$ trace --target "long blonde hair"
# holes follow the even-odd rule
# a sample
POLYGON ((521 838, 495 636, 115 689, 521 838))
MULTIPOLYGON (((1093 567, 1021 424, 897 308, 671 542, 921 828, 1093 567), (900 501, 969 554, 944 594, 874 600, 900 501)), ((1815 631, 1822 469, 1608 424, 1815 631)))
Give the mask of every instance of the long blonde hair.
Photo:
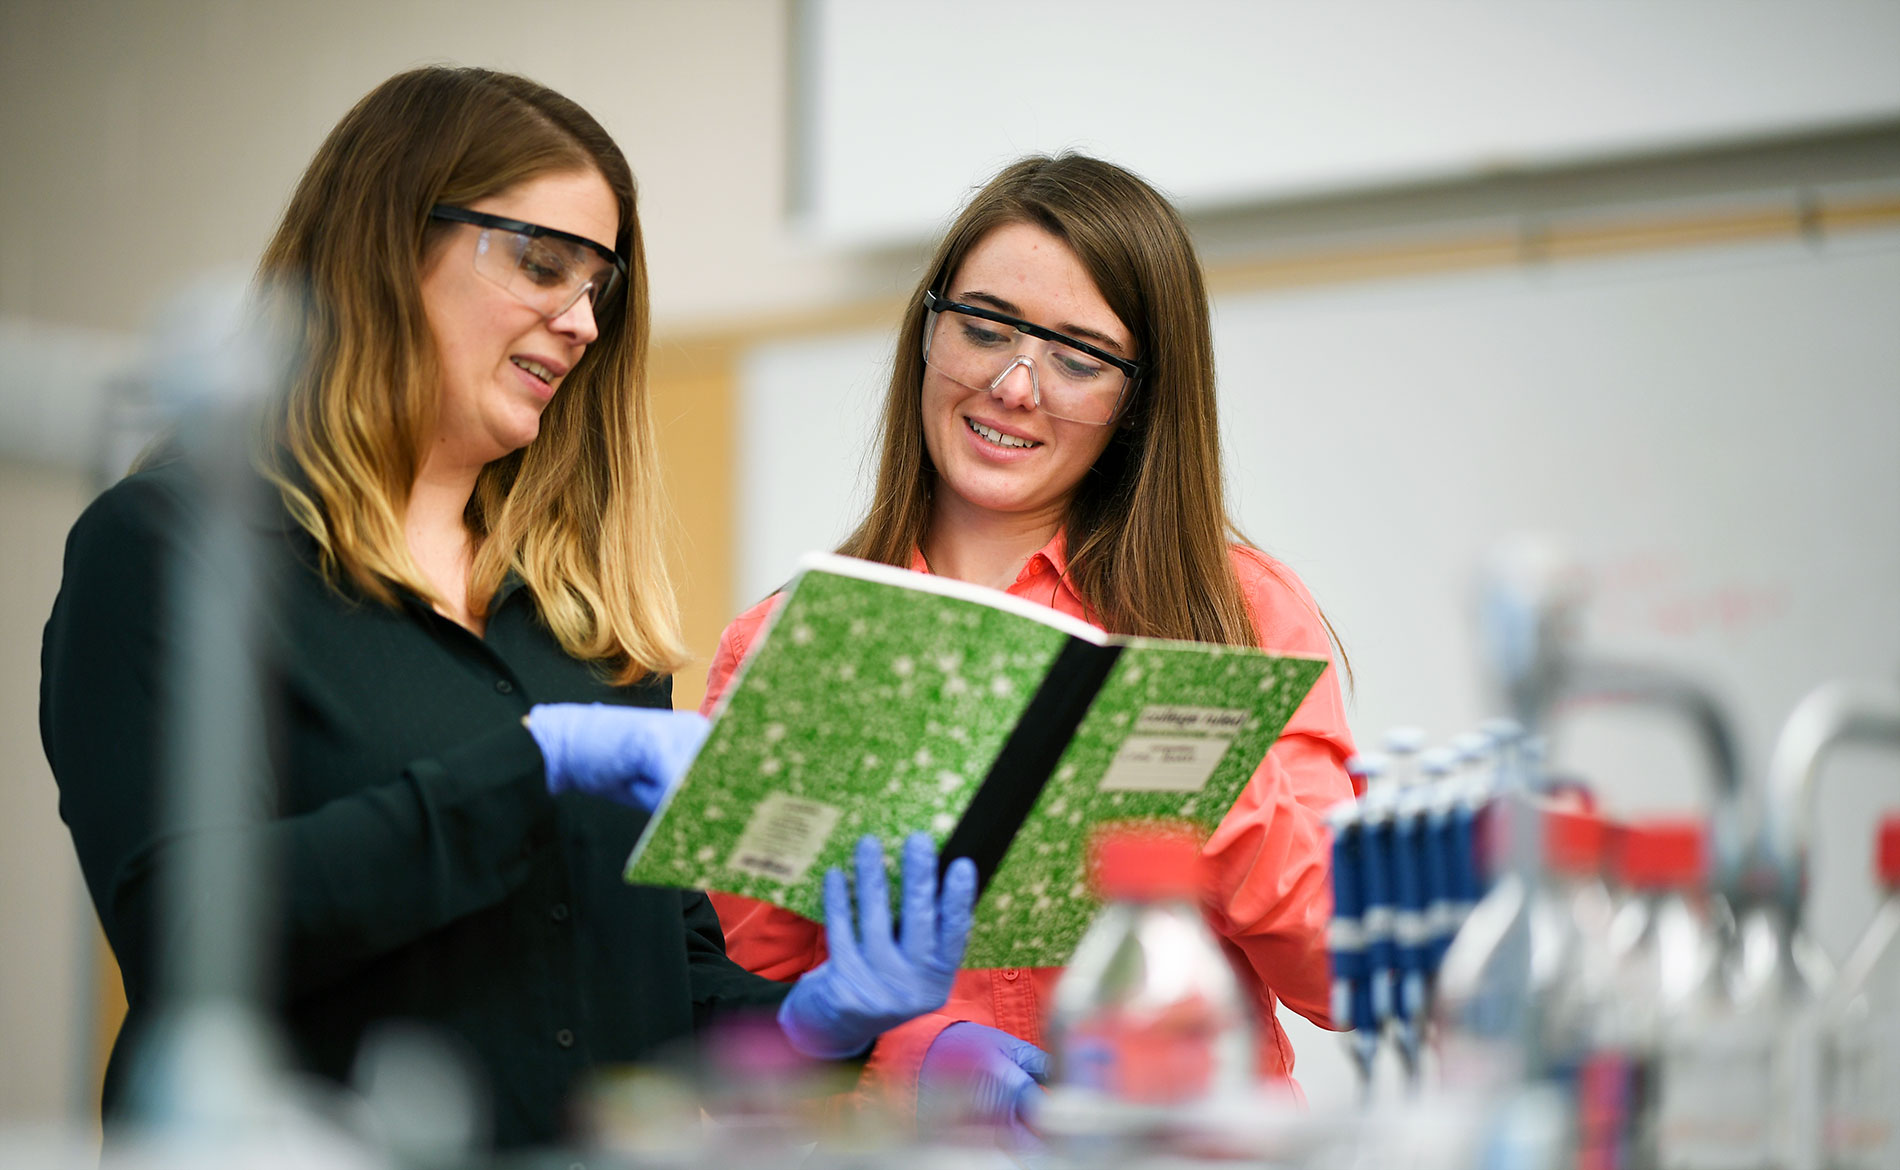
POLYGON ((267 416, 257 458, 296 520, 317 540, 327 575, 384 604, 395 604, 397 587, 440 602, 407 548, 402 519, 437 407, 439 380, 435 345, 419 296, 424 257, 448 229, 428 216, 436 203, 465 205, 545 174, 596 171, 615 194, 620 228, 614 246, 630 267, 627 288, 542 415, 536 440, 482 470, 464 518, 477 545, 466 599, 470 612, 483 613, 509 573, 517 573, 537 600, 542 617, 568 654, 603 663, 619 682, 676 669, 686 658, 676 602, 662 557, 665 514, 644 376, 649 334, 646 276, 634 178, 622 153, 602 127, 577 104, 526 78, 481 69, 430 67, 393 76, 362 99, 329 134, 301 179, 259 266, 259 286, 288 289, 297 305, 297 370, 267 416))
POLYGON ((1116 315, 1131 331, 1145 372, 1107 448, 1079 485, 1065 518, 1070 585, 1105 629, 1130 634, 1252 646, 1257 634, 1230 559, 1230 541, 1246 543, 1227 513, 1223 494, 1210 315, 1202 271, 1186 229, 1171 204, 1143 180, 1113 164, 1081 155, 1031 156, 1010 165, 975 195, 950 228, 910 302, 901 327, 882 419, 882 448, 870 512, 838 550, 845 554, 906 567, 927 533, 936 476, 923 441, 921 401, 924 290, 944 291, 968 253, 996 228, 1020 222, 1042 228, 1069 244, 1116 315))

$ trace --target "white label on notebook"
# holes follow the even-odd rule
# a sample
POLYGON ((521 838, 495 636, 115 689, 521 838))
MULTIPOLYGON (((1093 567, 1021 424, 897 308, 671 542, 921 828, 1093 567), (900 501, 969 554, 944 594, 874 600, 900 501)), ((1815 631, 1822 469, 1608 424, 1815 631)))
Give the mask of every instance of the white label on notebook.
POLYGON ((731 869, 790 884, 802 881, 841 817, 841 809, 824 803, 775 792, 764 798, 756 807, 727 864, 731 869))
POLYGON ((1250 713, 1244 709, 1173 706, 1151 706, 1143 709, 1132 733, 1123 743, 1099 784, 1100 790, 1193 792, 1201 789, 1219 764, 1233 738, 1243 729, 1250 713))
POLYGON ((1157 705, 1143 708, 1136 722, 1135 735, 1159 736, 1214 737, 1228 742, 1243 729, 1250 713, 1247 709, 1157 705))

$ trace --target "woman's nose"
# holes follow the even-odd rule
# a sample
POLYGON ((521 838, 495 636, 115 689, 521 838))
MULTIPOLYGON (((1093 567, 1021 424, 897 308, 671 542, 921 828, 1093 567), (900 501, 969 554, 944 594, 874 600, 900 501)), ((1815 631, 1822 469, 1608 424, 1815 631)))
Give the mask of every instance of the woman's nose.
POLYGON ((600 335, 594 314, 592 298, 587 295, 580 295, 568 308, 549 320, 549 326, 553 331, 582 345, 590 344, 600 335))
POLYGON ((992 381, 989 388, 991 395, 1007 407, 1014 409, 1030 409, 1039 405, 1039 389, 1033 360, 1025 355, 1020 355, 992 381))

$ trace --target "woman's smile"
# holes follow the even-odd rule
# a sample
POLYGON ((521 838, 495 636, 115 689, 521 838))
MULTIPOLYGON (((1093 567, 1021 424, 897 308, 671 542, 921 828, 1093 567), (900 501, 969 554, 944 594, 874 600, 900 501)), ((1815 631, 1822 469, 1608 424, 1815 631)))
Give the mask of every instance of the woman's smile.
POLYGON ((970 431, 981 438, 986 444, 1003 448, 1007 450, 1019 450, 1034 449, 1044 445, 1039 441, 1028 438, 998 426, 987 425, 973 418, 966 417, 965 422, 970 431))
POLYGON ((516 354, 509 357, 509 362, 515 367, 523 382, 533 394, 545 401, 551 399, 561 380, 566 374, 568 367, 554 359, 516 354))

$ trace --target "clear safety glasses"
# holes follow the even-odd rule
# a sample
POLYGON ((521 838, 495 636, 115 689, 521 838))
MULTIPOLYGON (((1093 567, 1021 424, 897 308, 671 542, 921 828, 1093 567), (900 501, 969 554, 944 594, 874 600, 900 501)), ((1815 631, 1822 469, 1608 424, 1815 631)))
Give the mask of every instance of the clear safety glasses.
POLYGON ((480 229, 473 262, 478 273, 551 320, 567 312, 581 297, 587 297, 596 319, 606 312, 625 284, 627 263, 610 248, 576 234, 448 205, 436 205, 429 214, 435 219, 472 225, 480 229))
POLYGON ((1068 336, 990 309, 951 301, 926 290, 923 356, 928 367, 970 389, 992 393, 1019 364, 1027 370, 1037 408, 1052 417, 1092 425, 1111 424, 1127 405, 1145 367, 1068 336))

